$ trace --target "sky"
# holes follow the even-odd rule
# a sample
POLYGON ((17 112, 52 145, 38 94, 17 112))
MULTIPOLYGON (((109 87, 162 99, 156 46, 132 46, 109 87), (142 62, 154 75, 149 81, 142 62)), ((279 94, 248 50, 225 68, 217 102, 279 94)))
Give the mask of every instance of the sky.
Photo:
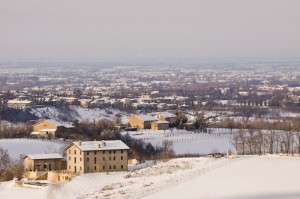
POLYGON ((300 57, 300 0, 295 0, 0 0, 0 60, 123 60, 188 59, 233 59, 291 58, 300 57))

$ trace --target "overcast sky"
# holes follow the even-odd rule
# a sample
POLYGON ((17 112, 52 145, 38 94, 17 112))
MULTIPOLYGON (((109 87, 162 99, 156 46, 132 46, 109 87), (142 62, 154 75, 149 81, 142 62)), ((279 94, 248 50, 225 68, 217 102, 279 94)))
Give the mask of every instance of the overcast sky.
POLYGON ((300 57, 300 0, 151 0, 5 0, 0 0, 0 60, 11 59, 48 59, 94 60, 113 59, 185 59, 189 58, 198 59, 255 58, 281 58, 300 57))

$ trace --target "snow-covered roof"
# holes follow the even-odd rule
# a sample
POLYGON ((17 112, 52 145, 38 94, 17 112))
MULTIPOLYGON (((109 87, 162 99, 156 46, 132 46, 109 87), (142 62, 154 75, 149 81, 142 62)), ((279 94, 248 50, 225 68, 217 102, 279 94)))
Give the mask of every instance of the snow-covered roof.
POLYGON ((39 132, 31 132, 31 135, 39 135, 41 133, 39 132))
POLYGON ((160 115, 166 118, 177 117, 177 116, 171 113, 167 112, 159 112, 161 113, 156 113, 156 115, 160 115))
MULTIPOLYGON (((108 141, 89 141, 73 142, 73 144, 77 146, 80 150, 85 151, 95 151, 112 150, 129 150, 130 148, 124 143, 120 140, 110 140, 108 141)), ((70 145, 67 147, 68 148, 70 145)))
POLYGON ((75 127, 69 124, 64 124, 64 127, 67 128, 73 128, 75 127))
POLYGON ((35 160, 48 159, 63 159, 63 156, 57 153, 52 153, 50 154, 28 154, 23 158, 29 157, 34 160, 37 159, 35 160))
POLYGON ((8 100, 8 102, 6 103, 11 104, 29 104, 33 101, 25 100, 19 100, 15 99, 13 100, 8 100))
POLYGON ((170 122, 162 120, 157 120, 159 121, 154 121, 154 123, 161 124, 168 124, 170 122))
POLYGON ((137 117, 144 121, 157 121, 158 119, 149 115, 136 115, 136 117, 137 117))
MULTIPOLYGON (((53 119, 47 119, 47 121, 53 124, 58 127, 63 126, 66 128, 73 128, 75 127, 69 124, 64 124, 57 121, 53 119)), ((45 121, 46 120, 42 120, 41 122, 45 121)))
POLYGON ((55 125, 56 126, 63 126, 65 125, 53 119, 48 119, 47 121, 55 125))

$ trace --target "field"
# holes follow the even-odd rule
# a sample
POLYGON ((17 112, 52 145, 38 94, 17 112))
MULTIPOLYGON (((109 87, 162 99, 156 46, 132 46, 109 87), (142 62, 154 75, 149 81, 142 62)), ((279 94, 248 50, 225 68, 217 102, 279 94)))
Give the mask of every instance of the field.
POLYGON ((148 162, 143 165, 147 167, 135 171, 136 167, 131 167, 131 172, 109 173, 86 174, 73 178, 71 182, 67 184, 61 184, 35 189, 17 187, 13 186, 13 182, 5 182, 0 184, 0 198, 15 198, 21 196, 25 199, 30 198, 47 198, 60 199, 65 198, 69 199, 90 198, 140 198, 145 197, 146 199, 159 198, 232 198, 260 199, 265 198, 269 199, 286 198, 291 199, 300 197, 300 188, 298 183, 300 176, 300 158, 294 157, 264 156, 253 156, 255 157, 238 158, 233 160, 229 160, 224 158, 217 159, 209 158, 188 158, 174 159, 167 162, 161 162, 153 165, 153 162, 148 162))
MULTIPOLYGON (((207 154, 215 152, 227 153, 228 150, 234 151, 234 148, 230 141, 231 137, 231 131, 228 129, 220 129, 212 128, 208 129, 207 133, 201 133, 190 131, 176 129, 168 130, 163 131, 163 130, 156 131, 148 130, 140 130, 136 132, 128 132, 131 137, 152 143, 153 146, 161 146, 163 140, 168 140, 173 141, 173 146, 174 150, 177 155, 186 154, 207 154)), ((125 135, 127 132, 123 132, 125 135)))
POLYGON ((43 153, 58 153, 63 150, 63 149, 66 145, 66 143, 65 142, 57 141, 41 140, 31 139, 0 139, 0 146, 6 150, 8 150, 10 157, 16 159, 20 157, 20 155, 32 154, 43 153))

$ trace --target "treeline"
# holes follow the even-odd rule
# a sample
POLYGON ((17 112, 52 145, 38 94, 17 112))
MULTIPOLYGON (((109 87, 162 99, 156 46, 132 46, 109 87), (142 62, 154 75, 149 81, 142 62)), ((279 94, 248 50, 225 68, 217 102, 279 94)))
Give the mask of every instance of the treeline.
POLYGON ((26 138, 30 137, 30 133, 32 132, 32 125, 28 124, 20 125, 21 126, 14 125, 10 125, 6 123, 0 121, 0 139, 3 138, 26 138))
POLYGON ((291 119, 271 120, 260 119, 250 120, 245 119, 238 121, 228 119, 218 123, 211 125, 211 127, 223 128, 232 129, 257 129, 264 130, 262 129, 269 130, 276 130, 291 131, 295 129, 295 125, 299 123, 300 119, 300 118, 293 118, 295 119, 291 119))
POLYGON ((292 154, 296 153, 300 154, 300 119, 295 119, 290 121, 290 125, 284 126, 287 129, 285 129, 277 124, 272 125, 274 126, 269 126, 264 130, 258 128, 256 129, 251 128, 245 129, 239 129, 235 132, 233 134, 231 141, 236 150, 238 154, 260 154, 271 153, 269 154, 278 153, 292 154), (281 130, 275 130, 279 127, 281 127, 281 130))
POLYGON ((23 122, 27 122, 33 120, 37 120, 38 118, 37 116, 31 113, 28 109, 24 110, 8 108, 0 108, 0 120, 5 120, 14 123, 23 122))
POLYGON ((0 181, 8 181, 13 179, 14 178, 22 179, 20 178, 22 177, 24 168, 23 163, 21 158, 18 160, 12 160, 9 155, 8 152, 1 147, 0 148, 0 181))
POLYGON ((76 120, 72 123, 76 127, 76 131, 70 134, 66 132, 62 137, 67 138, 74 140, 121 140, 130 147, 131 150, 129 155, 132 157, 136 157, 140 162, 146 159, 168 159, 174 156, 173 146, 173 142, 169 141, 164 141, 161 146, 154 146, 150 143, 145 143, 144 141, 133 138, 127 134, 125 135, 121 135, 120 130, 115 127, 117 121, 118 123, 118 118, 115 118, 115 122, 108 119, 101 119, 95 122, 91 122, 85 121, 80 122, 76 120))

